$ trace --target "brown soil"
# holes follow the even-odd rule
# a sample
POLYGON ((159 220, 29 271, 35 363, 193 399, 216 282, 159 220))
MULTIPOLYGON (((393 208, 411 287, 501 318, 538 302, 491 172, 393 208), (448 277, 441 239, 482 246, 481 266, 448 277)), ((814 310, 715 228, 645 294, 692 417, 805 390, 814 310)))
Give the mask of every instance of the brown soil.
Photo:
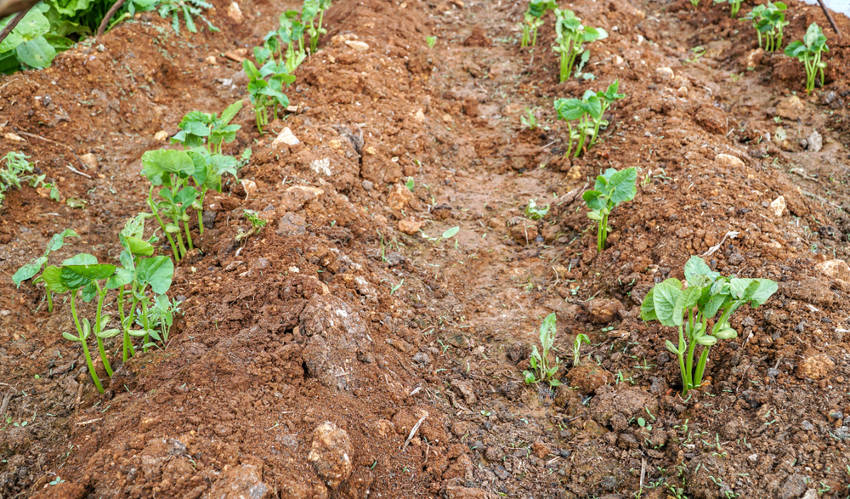
POLYGON ((251 146, 255 155, 239 175, 255 184, 233 185, 207 203, 209 227, 198 243, 203 250, 179 264, 172 294, 186 299, 168 345, 120 365, 100 396, 89 381, 80 352, 60 335, 72 327, 64 303, 48 315, 37 287, 14 288, 9 277, 63 227, 82 234, 57 257, 84 250, 104 259, 118 256, 117 232, 127 218, 144 209, 145 183, 138 173, 142 152, 165 145, 153 137, 160 129, 172 134, 181 116, 192 109, 218 111, 245 95, 240 63, 225 57, 256 45, 290 3, 242 0, 243 23, 230 21, 223 1, 211 16, 222 32, 175 36, 166 21, 148 13, 58 57, 52 68, 0 78, 0 151, 23 150, 71 198, 86 201, 77 210, 26 188, 8 194, 0 221, 0 496, 90 497, 365 497, 625 496, 754 497, 847 496, 850 479, 850 357, 848 351, 850 276, 825 272, 822 261, 850 258, 850 19, 836 16, 846 38, 837 40, 818 9, 791 1, 786 40, 800 38, 809 22, 818 21, 830 39, 826 85, 805 96, 801 64, 759 53, 749 24, 727 18, 724 6, 691 7, 689 1, 576 1, 576 14, 612 36, 591 46, 594 81, 558 84, 551 18, 533 51, 519 51, 517 26, 522 2, 337 0, 326 18, 329 30, 318 53, 299 67, 290 98, 298 110, 260 136, 247 109, 237 118, 243 126, 231 154, 251 146), (741 336, 712 349, 708 385, 682 400, 676 362, 663 346, 671 331, 639 320, 639 302, 655 281, 680 274, 687 257, 710 252, 709 263, 723 274, 772 278, 781 290, 759 310, 741 310, 732 321, 741 336), (600 143, 579 160, 563 159, 565 126, 553 119, 552 99, 606 86, 617 78, 628 98, 614 105, 600 143), (609 247, 600 255, 579 194, 601 170, 639 166, 638 196, 614 212, 609 247), (581 331, 591 336, 579 368, 565 360, 559 389, 525 385, 521 379, 541 319, 550 312, 558 314, 557 356, 571 360, 572 339, 581 331), (240 246, 233 237, 246 227, 244 208, 257 210, 270 225, 240 246), (420 224, 429 237, 459 225, 457 237, 437 242, 399 230, 420 224), (521 216, 531 198, 553 207, 540 223, 521 216), (518 120, 526 107, 536 109, 542 127, 530 132, 518 120), (293 147, 271 142, 285 125, 302 141, 293 147), (94 153, 98 166, 84 169, 79 156, 94 153), (781 195, 788 207, 778 216, 770 205, 781 195))

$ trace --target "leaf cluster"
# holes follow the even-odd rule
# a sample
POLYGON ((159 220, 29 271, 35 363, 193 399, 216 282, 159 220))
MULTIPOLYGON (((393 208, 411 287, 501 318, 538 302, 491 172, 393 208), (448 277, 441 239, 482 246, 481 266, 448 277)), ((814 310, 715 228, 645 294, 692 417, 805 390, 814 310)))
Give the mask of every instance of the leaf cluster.
POLYGON ((784 52, 787 56, 795 58, 804 63, 807 77, 806 80, 806 92, 812 92, 816 82, 816 78, 819 73, 820 77, 820 83, 822 87, 824 83, 824 70, 827 64, 821 60, 823 52, 829 51, 827 44, 827 39, 820 27, 815 22, 809 25, 802 40, 796 40, 792 42, 785 48, 784 52))
POLYGON ((636 187, 637 173, 636 168, 632 167, 617 171, 611 167, 597 177, 594 188, 583 193, 583 198, 590 210, 587 215, 591 220, 596 221, 598 225, 597 238, 597 248, 600 252, 604 250, 609 230, 608 218, 613 208, 625 202, 631 201, 636 194, 636 187))
POLYGON ((28 157, 22 153, 13 151, 8 153, 0 160, 4 165, 0 170, 0 209, 5 198, 5 192, 12 188, 19 189, 23 184, 27 184, 34 188, 42 187, 49 190, 51 199, 59 200, 60 195, 57 187, 53 183, 45 182, 46 174, 35 174, 33 165, 28 161, 28 157))
POLYGON ((729 321, 732 314, 743 305, 748 304, 754 309, 766 302, 778 289, 777 282, 767 279, 725 277, 714 271, 700 257, 692 256, 684 266, 685 282, 671 278, 655 285, 641 303, 641 318, 646 321, 657 321, 663 325, 680 329, 678 346, 668 339, 665 343, 666 348, 679 357, 684 393, 701 385, 709 349, 719 341, 735 338, 738 332, 731 327, 729 321), (694 366, 694 357, 697 344, 703 348, 698 361, 694 366), (710 320, 715 320, 710 328, 710 320), (714 319, 719 312, 719 318, 714 319))
POLYGON ((555 387, 561 384, 556 375, 560 367, 560 360, 557 356, 553 362, 549 361, 550 353, 553 347, 557 331, 555 313, 551 313, 545 317, 539 329, 539 340, 542 351, 538 349, 537 345, 533 345, 532 351, 529 360, 531 369, 523 371, 524 380, 528 384, 535 384, 541 382, 547 382, 550 387, 555 387))
POLYGON ((785 20, 786 3, 780 2, 766 2, 768 3, 755 6, 744 18, 752 22, 754 28, 757 32, 759 47, 763 47, 763 37, 765 51, 770 52, 774 51, 782 45, 783 31, 784 27, 790 23, 785 20))
POLYGON ((604 29, 584 26, 574 12, 568 9, 555 8, 554 11, 556 18, 555 28, 556 32, 555 44, 552 49, 560 55, 560 82, 566 81, 572 72, 573 67, 578 56, 586 60, 589 56, 589 52, 584 48, 584 44, 607 38, 608 34, 604 29))
POLYGON ((544 24, 543 17, 550 10, 555 10, 558 3, 554 0, 529 0, 528 7, 524 14, 523 22, 521 26, 522 30, 521 47, 536 46, 537 37, 539 28, 544 24))
POLYGON ((531 199, 527 205, 524 211, 526 217, 532 220, 540 220, 544 218, 548 213, 550 208, 550 204, 544 205, 537 205, 535 200, 531 199))
POLYGON ((603 91, 586 90, 581 99, 573 98, 559 98, 554 101, 554 105, 558 118, 567 122, 569 127, 568 146, 565 156, 569 156, 574 150, 574 156, 577 157, 588 148, 596 143, 600 128, 607 127, 608 123, 604 118, 604 114, 615 101, 625 98, 624 94, 619 93, 619 81, 615 80, 603 91), (576 128, 573 128, 573 122, 577 122, 576 128))

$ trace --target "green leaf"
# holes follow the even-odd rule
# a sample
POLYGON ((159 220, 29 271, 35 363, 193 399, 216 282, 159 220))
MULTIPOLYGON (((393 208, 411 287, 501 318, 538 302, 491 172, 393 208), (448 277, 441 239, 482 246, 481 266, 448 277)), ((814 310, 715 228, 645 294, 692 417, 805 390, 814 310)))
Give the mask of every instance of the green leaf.
POLYGON ((713 282, 720 275, 716 272, 713 272, 703 259, 697 256, 692 256, 686 263, 684 269, 684 273, 686 280, 690 286, 701 287, 706 286, 709 282, 713 282))
POLYGON ((64 283, 61 277, 61 268, 54 266, 47 266, 41 274, 41 278, 44 282, 48 291, 59 294, 67 292, 69 289, 64 283))
POLYGON ((778 284, 772 280, 759 278, 754 280, 759 284, 756 288, 749 296, 749 300, 751 307, 755 308, 766 302, 778 289, 778 284))
POLYGON ((709 319, 713 318, 726 302, 730 298, 728 294, 713 294, 707 302, 701 307, 700 311, 705 319, 709 319))
POLYGON ((194 164, 190 156, 184 151, 160 149, 145 152, 142 157, 142 161, 143 167, 142 174, 148 178, 154 186, 163 185, 165 178, 170 174, 175 174, 184 178, 190 176, 194 170, 194 164))
POLYGON ((455 226, 450 228, 443 232, 442 236, 442 239, 448 239, 456 235, 459 231, 459 226, 455 226))
POLYGON ((538 381, 534 373, 528 370, 524 370, 526 371, 523 371, 524 379, 525 383, 530 384, 534 384, 538 381))
POLYGON ((106 289, 116 289, 128 284, 132 283, 135 278, 135 271, 125 268, 117 268, 114 274, 106 281, 106 289))
POLYGON ((240 99, 227 107, 221 114, 220 119, 221 123, 224 125, 228 124, 239 112, 242 109, 244 102, 240 99))
POLYGON ((75 342, 79 342, 80 340, 78 337, 74 336, 67 332, 63 332, 62 334, 63 338, 69 341, 75 342))
POLYGON ((597 190, 588 190, 583 193, 582 197, 583 199, 591 210, 601 210, 606 207, 606 203, 601 192, 597 190))
POLYGON ((676 313, 676 305, 682 292, 682 287, 681 282, 676 279, 670 278, 656 285, 653 290, 654 309, 659 322, 666 326, 679 326, 683 324, 683 319, 680 307, 678 316, 676 313))
POLYGON ((627 201, 631 201, 636 194, 636 183, 637 175, 636 168, 632 167, 618 171, 610 176, 610 183, 614 188, 610 198, 615 206, 627 201))
POLYGON ((670 340, 666 340, 665 342, 665 346, 670 352, 674 354, 679 355, 680 353, 678 349, 670 340))
POLYGON ((556 333, 556 313, 550 313, 543 320, 539 329, 539 334, 540 342, 543 347, 545 352, 549 350, 553 344, 556 333))
POLYGON ((716 337, 709 335, 700 335, 695 338, 696 343, 703 346, 708 346, 708 347, 712 346, 716 344, 718 339, 716 337))
POLYGON ((169 257, 163 256, 154 257, 142 259, 138 262, 136 272, 138 283, 145 285, 150 285, 152 290, 158 294, 164 294, 170 287, 173 278, 174 266, 172 261, 169 257))
POLYGON ((94 281, 106 279, 113 275, 116 269, 116 265, 92 263, 94 264, 70 265, 63 263, 60 274, 63 282, 69 289, 76 289, 85 286, 94 281))
POLYGON ((658 320, 655 310, 654 305, 654 288, 648 292, 641 304, 641 319, 645 321, 649 321, 658 320))
MULTIPOLYGON (((20 45, 44 35, 50 31, 50 23, 43 13, 48 9, 47 5, 42 4, 34 7, 30 10, 12 31, 0 44, 0 53, 13 51, 20 45)), ((8 24, 14 16, 10 15, 0 22, 0 31, 8 24)))
POLYGON ((42 267, 48 260, 47 256, 42 256, 33 260, 19 268, 12 276, 12 280, 16 287, 20 287, 20 284, 24 281, 32 278, 41 271, 42 267))
POLYGON ((734 338, 737 336, 737 331, 730 327, 726 327, 713 333, 713 336, 721 340, 726 340, 734 338))
POLYGON ((93 300, 97 294, 97 289, 93 282, 88 282, 83 288, 81 294, 83 301, 87 303, 93 300))
POLYGON ((22 43, 16 47, 16 54, 20 62, 25 64, 30 67, 38 69, 46 68, 52 61, 56 55, 56 50, 42 35, 29 41, 22 43))
POLYGON ((114 337, 121 333, 121 330, 116 328, 112 328, 114 329, 110 329, 104 330, 98 333, 97 336, 103 339, 106 339, 114 337))
POLYGON ((53 235, 50 240, 48 244, 46 249, 46 253, 56 251, 62 248, 64 244, 64 239, 67 237, 74 237, 79 238, 80 236, 72 229, 65 229, 61 232, 53 235))

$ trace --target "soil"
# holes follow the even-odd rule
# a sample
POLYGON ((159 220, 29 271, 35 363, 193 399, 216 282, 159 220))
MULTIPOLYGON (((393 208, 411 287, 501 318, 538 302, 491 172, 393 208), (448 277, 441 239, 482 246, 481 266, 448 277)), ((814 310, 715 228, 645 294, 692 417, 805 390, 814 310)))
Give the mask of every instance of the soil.
POLYGON ((240 61, 294 2, 241 1, 241 23, 227 16, 228 3, 218 1, 209 16, 221 32, 174 35, 168 21, 147 13, 57 57, 51 69, 0 77, 1 151, 21 150, 60 187, 62 203, 26 187, 9 193, 0 214, 0 492, 1 497, 414 497, 570 497, 643 495, 650 497, 846 497, 850 480, 850 312, 850 269, 835 260, 850 259, 850 18, 834 15, 845 39, 838 40, 817 8, 791 0, 785 39, 796 39, 816 20, 830 39, 825 86, 806 96, 800 63, 760 52, 749 24, 728 18, 725 7, 677 1, 577 1, 571 6, 586 23, 607 29, 610 38, 593 44, 587 68, 596 79, 558 84, 552 22, 542 28, 536 50, 518 49, 522 2, 470 0, 336 0, 328 13, 319 52, 301 65, 288 95, 297 109, 260 136, 247 109, 236 118, 242 126, 230 154, 251 146, 254 156, 222 194, 208 197, 201 249, 179 264, 171 294, 184 300, 168 344, 119 364, 101 396, 90 382, 79 348, 60 337, 72 326, 65 302, 48 314, 39 287, 11 284, 11 273, 40 252, 51 235, 70 226, 81 235, 55 257, 83 251, 114 260, 120 251, 116 235, 127 218, 145 209, 146 181, 139 175, 141 154, 161 146, 189 110, 219 111, 245 94, 240 61), (706 385, 682 399, 677 362, 663 346, 672 331, 639 320, 639 302, 656 281, 682 275, 682 265, 696 253, 722 274, 775 279, 781 288, 763 307, 738 311, 732 322, 740 337, 712 348, 706 385), (599 143, 579 159, 564 159, 566 126, 554 120, 552 100, 606 87, 616 79, 627 97, 612 107, 599 143), (609 247, 600 254, 580 194, 602 170, 639 167, 638 196, 612 213, 609 247), (539 322, 556 312, 560 388, 522 383, 539 322), (259 234, 237 242, 234 236, 250 228, 242 210, 255 209, 269 223, 259 234), (543 221, 531 221, 522 214, 530 198, 551 207, 543 221), (589 335, 580 366, 572 366, 572 341, 579 332, 589 335), (531 131, 519 123, 527 108, 534 110, 541 126, 531 131), (286 126, 300 141, 291 146, 273 140, 286 126), (452 239, 438 237, 453 226, 460 229, 452 239))

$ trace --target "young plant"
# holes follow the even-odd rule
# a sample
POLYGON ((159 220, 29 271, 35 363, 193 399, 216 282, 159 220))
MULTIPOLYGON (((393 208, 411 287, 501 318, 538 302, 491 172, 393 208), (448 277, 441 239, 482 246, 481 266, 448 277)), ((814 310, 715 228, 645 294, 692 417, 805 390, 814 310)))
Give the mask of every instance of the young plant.
POLYGON ((556 323, 556 317, 555 313, 551 313, 545 317, 539 329, 539 339, 542 350, 542 354, 538 349, 537 345, 534 345, 529 359, 531 369, 523 372, 525 382, 528 384, 535 384, 543 381, 548 382, 550 387, 555 387, 561 384, 556 375, 560 367, 560 359, 556 356, 553 364, 549 360, 549 355, 554 343, 555 337, 557 332, 556 323))
POLYGON ((331 0, 304 0, 302 7, 301 21, 306 30, 310 40, 310 54, 316 53, 319 37, 327 32, 322 26, 324 12, 330 7, 331 0))
POLYGON ((188 152, 182 151, 161 149, 145 152, 142 157, 143 168, 141 173, 151 182, 148 198, 148 204, 154 216, 165 234, 173 253, 175 261, 179 261, 188 251, 181 235, 181 226, 187 238, 190 249, 194 249, 188 224, 189 218, 187 212, 190 208, 198 206, 199 192, 193 187, 188 185, 189 179, 195 172, 195 163, 188 152), (161 187, 158 192, 158 199, 154 198, 154 187, 161 187))
POLYGON ((232 142, 241 125, 229 124, 241 109, 243 104, 241 100, 230 105, 219 116, 198 111, 189 112, 180 122, 180 131, 172 137, 172 142, 179 143, 185 147, 195 167, 191 177, 198 196, 192 207, 197 211, 199 233, 202 235, 204 231, 203 218, 203 205, 206 193, 210 189, 221 192, 223 175, 229 172, 235 179, 239 162, 235 157, 222 154, 222 144, 232 142))
POLYGON ((787 6, 782 2, 768 2, 765 4, 759 5, 753 8, 744 19, 751 21, 758 37, 758 42, 760 49, 763 45, 764 38, 764 51, 771 52, 782 46, 783 28, 789 24, 785 19, 785 13, 787 6))
POLYGON ((538 206, 535 200, 531 199, 527 205, 524 211, 526 217, 532 220, 540 220, 544 218, 548 213, 551 205, 546 205, 538 206))
POLYGON ((604 250, 609 230, 608 220, 611 210, 623 202, 631 201, 636 193, 636 185, 637 173, 635 167, 621 170, 608 169, 601 175, 597 177, 594 189, 584 192, 583 198, 591 211, 586 215, 592 220, 596 221, 598 225, 597 236, 597 248, 600 253, 604 250))
POLYGON ((543 17, 548 10, 553 10, 557 8, 557 4, 555 0, 530 0, 526 11, 524 14, 524 21, 521 26, 522 30, 521 48, 535 46, 539 28, 544 24, 543 17))
POLYGON ((684 266, 685 283, 673 277, 655 285, 643 300, 641 307, 641 318, 645 321, 657 321, 665 326, 678 328, 678 346, 669 340, 665 342, 666 348, 678 357, 683 387, 683 397, 690 390, 701 386, 710 349, 717 341, 735 338, 738 332, 729 325, 730 316, 741 306, 749 303, 753 309, 767 301, 778 289, 776 282, 768 279, 745 279, 725 277, 714 271, 699 257, 692 256, 684 266), (695 365, 696 345, 702 348, 695 365), (720 312, 720 316, 709 328, 709 322, 720 312))
MULTIPOLYGON (((269 51, 271 58, 283 63, 287 73, 293 73, 300 63, 304 61, 307 55, 304 42, 305 27, 297 10, 287 10, 280 15, 278 29, 270 32, 265 36, 263 48, 269 51)), ((258 59, 259 65, 263 63, 258 59)))
MULTIPOLYGON (((34 278, 33 283, 43 282, 41 276, 36 277, 42 270, 44 266, 48 261, 49 254, 58 250, 64 246, 66 237, 81 237, 72 229, 66 229, 61 232, 53 235, 47 245, 45 251, 41 257, 37 257, 21 267, 13 274, 12 279, 15 286, 19 288, 22 282, 34 278)), ((48 305, 48 312, 52 313, 53 307, 52 294, 48 288, 46 291, 46 297, 48 305)))
POLYGON ((576 337, 573 344, 573 366, 580 366, 580 351, 582 343, 590 344, 589 337, 583 333, 579 333, 576 337))
POLYGON ((604 92, 587 89, 581 99, 569 98, 560 98, 555 100, 554 105, 558 118, 567 122, 569 128, 568 141, 568 146, 565 156, 569 156, 574 149, 574 156, 577 157, 585 150, 596 143, 600 128, 609 124, 603 117, 606 110, 610 107, 612 103, 625 97, 625 95, 618 93, 619 81, 615 80, 604 92), (577 122, 575 129, 572 122, 577 122))
POLYGON ((259 233, 267 224, 267 221, 259 217, 256 211, 247 209, 244 209, 243 216, 251 222, 251 228, 245 232, 239 232, 235 237, 236 242, 240 242, 255 234, 259 233))
POLYGON ((243 59, 243 68, 249 79, 248 89, 252 105, 255 112, 256 123, 258 131, 262 133, 263 129, 269 122, 269 118, 277 119, 279 108, 286 109, 289 105, 289 99, 283 91, 284 87, 295 81, 295 76, 291 74, 287 63, 275 59, 273 51, 265 47, 254 47, 255 58, 260 67, 258 68, 248 59, 243 59))
POLYGON ((790 43, 785 49, 784 53, 788 56, 795 58, 803 62, 806 72, 806 92, 809 93, 814 90, 817 75, 820 74, 820 83, 822 87, 824 83, 824 70, 827 64, 821 60, 822 53, 830 50, 826 44, 827 39, 821 29, 816 23, 812 23, 808 28, 804 36, 802 41, 796 40, 790 43))
POLYGON ((538 127, 538 123, 535 111, 529 108, 525 108, 525 113, 520 119, 522 126, 530 130, 534 130, 538 127))
POLYGON ((728 3, 730 6, 730 16, 734 18, 738 13, 740 9, 743 0, 714 0, 714 3, 717 4, 728 3))
POLYGON ((55 200, 59 200, 59 192, 55 185, 44 181, 46 176, 45 174, 38 175, 33 173, 34 169, 33 165, 28 161, 28 157, 24 154, 19 152, 8 152, 0 161, 5 164, 0 170, 0 209, 5 198, 5 192, 12 188, 20 189, 21 185, 26 183, 35 188, 43 187, 50 190, 50 197, 55 200))
POLYGON ((127 222, 118 236, 123 249, 119 257, 121 265, 109 279, 106 284, 107 289, 118 289, 117 306, 121 323, 122 343, 122 358, 124 362, 135 354, 132 337, 142 337, 142 349, 146 350, 152 345, 150 338, 165 343, 173 321, 173 316, 179 309, 171 303, 166 294, 172 283, 174 268, 172 260, 166 256, 153 256, 155 238, 144 239, 145 220, 150 215, 141 213, 127 222), (149 294, 148 287, 153 294, 149 294))
POLYGON ((220 31, 203 14, 203 10, 213 9, 213 5, 203 0, 159 0, 157 9, 160 16, 164 18, 172 17, 172 27, 178 35, 180 32, 180 18, 182 17, 186 25, 187 30, 193 33, 197 33, 197 29, 193 17, 194 16, 200 17, 206 24, 210 32, 215 32, 220 31))
POLYGON ((50 292, 58 294, 70 293, 70 308, 77 335, 65 332, 61 335, 67 340, 79 343, 82 348, 88 369, 93 381, 99 392, 103 393, 103 388, 94 367, 88 345, 89 336, 94 335, 103 366, 108 376, 112 376, 112 370, 102 340, 118 335, 120 331, 116 329, 106 329, 111 316, 103 314, 103 304, 108 290, 102 283, 112 277, 116 269, 114 265, 98 263, 96 256, 82 253, 63 261, 60 266, 47 266, 40 276, 50 292), (77 298, 81 291, 84 302, 88 302, 97 297, 97 306, 94 321, 90 322, 86 317, 80 320, 77 308, 77 298))
POLYGON ((601 28, 587 27, 581 24, 581 20, 571 10, 555 8, 556 24, 556 38, 553 50, 560 55, 560 82, 566 81, 570 76, 577 57, 581 55, 586 60, 589 56, 589 51, 587 56, 583 55, 586 51, 583 44, 607 38, 607 32, 601 28))

